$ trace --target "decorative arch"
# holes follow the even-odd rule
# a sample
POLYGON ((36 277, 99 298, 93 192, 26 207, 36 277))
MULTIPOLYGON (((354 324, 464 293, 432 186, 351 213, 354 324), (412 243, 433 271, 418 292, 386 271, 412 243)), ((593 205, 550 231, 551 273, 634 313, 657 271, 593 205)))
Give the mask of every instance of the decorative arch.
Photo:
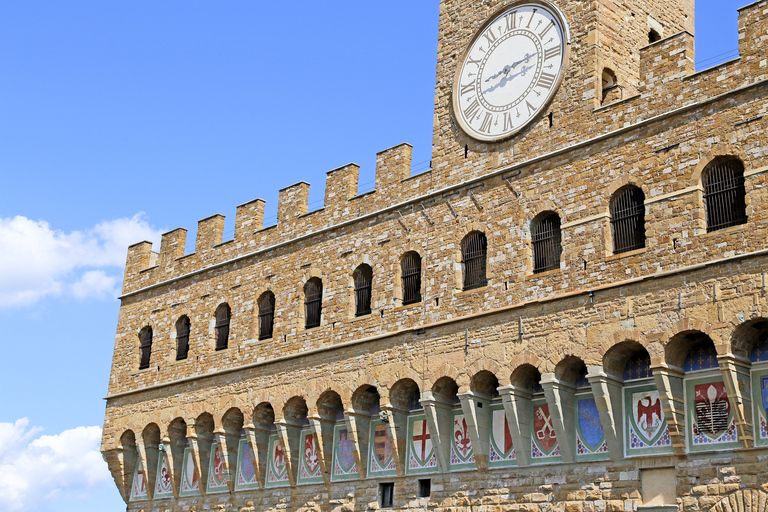
POLYGON ((744 172, 747 173, 752 167, 749 155, 740 148, 733 145, 723 144, 712 147, 703 155, 694 169, 691 178, 692 185, 697 186, 702 186, 701 180, 703 171, 716 159, 724 157, 734 157, 739 159, 744 166, 744 172))
POLYGON ((768 512, 768 493, 761 490, 751 489, 743 489, 724 497, 716 503, 710 508, 710 512, 738 512, 742 511, 757 512, 768 512))

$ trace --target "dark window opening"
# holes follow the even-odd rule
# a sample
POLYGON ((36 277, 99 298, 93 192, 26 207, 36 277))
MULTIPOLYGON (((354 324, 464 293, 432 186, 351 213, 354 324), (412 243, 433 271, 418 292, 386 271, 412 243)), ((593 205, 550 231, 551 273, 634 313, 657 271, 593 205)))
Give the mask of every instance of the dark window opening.
POLYGON ((369 265, 363 264, 354 271, 353 275, 355 298, 355 316, 363 316, 371 313, 372 285, 372 270, 369 265))
POLYGON ((551 111, 548 115, 549 127, 552 128, 553 126, 553 114, 551 111))
POLYGON ((426 497, 430 497, 431 493, 431 479, 418 479, 418 486, 417 497, 422 498, 426 497))
POLYGON ((275 295, 271 292, 266 292, 259 302, 259 340, 272 339, 273 333, 275 302, 275 295))
POLYGON ((560 219, 557 214, 552 213, 547 215, 534 224, 532 228, 532 234, 534 265, 534 273, 540 273, 559 268, 560 264, 560 257, 562 250, 561 244, 560 219))
POLYGON ((304 289, 305 297, 305 328, 309 329, 320 326, 321 321, 322 295, 323 285, 320 279, 315 277, 309 280, 306 284, 304 289))
POLYGON ((477 232, 473 232, 466 236, 461 244, 462 260, 464 273, 463 278, 463 290, 469 290, 487 286, 486 268, 487 242, 486 236, 483 233, 477 232))
POLYGON ((634 187, 627 187, 616 193, 612 199, 610 206, 611 221, 613 240, 614 254, 626 252, 645 247, 645 218, 644 195, 641 189, 634 187))
POLYGON ((151 327, 146 327, 139 333, 140 343, 140 364, 139 369, 149 369, 151 352, 153 331, 151 327))
POLYGON ((189 348, 190 326, 190 319, 186 316, 182 316, 176 323, 176 339, 177 343, 176 360, 182 360, 187 359, 189 348))
POLYGON ((652 29, 651 28, 648 35, 649 43, 654 43, 660 40, 661 36, 656 30, 652 29))
POLYGON ((737 159, 719 159, 709 165, 704 175, 704 197, 706 205, 707 223, 707 231, 710 232, 742 224, 747 222, 745 198, 744 169, 743 164, 737 159))
POLYGON ((231 311, 229 305, 225 303, 218 307, 215 314, 216 320, 216 326, 215 330, 216 340, 216 351, 228 348, 228 340, 229 336, 231 311))
POLYGON ((421 258, 419 254, 415 252, 407 252, 404 256, 401 263, 403 303, 405 305, 421 302, 421 258))
POLYGON ((379 483, 379 506, 382 508, 393 508, 394 483, 379 483))

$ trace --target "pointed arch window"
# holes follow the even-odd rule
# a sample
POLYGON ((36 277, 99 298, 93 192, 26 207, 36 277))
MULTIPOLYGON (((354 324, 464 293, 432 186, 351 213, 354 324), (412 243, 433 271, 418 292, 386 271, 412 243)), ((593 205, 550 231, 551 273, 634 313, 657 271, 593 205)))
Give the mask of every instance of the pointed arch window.
POLYGON ((139 335, 140 345, 140 362, 139 369, 145 369, 149 368, 150 362, 152 344, 153 332, 151 327, 147 326, 141 330, 139 335))
POLYGON ((186 316, 182 316, 176 323, 176 338, 177 344, 176 361, 187 359, 189 348, 190 326, 191 328, 190 319, 186 316))
POLYGON ((401 261, 401 275, 403 299, 403 305, 411 304, 421 302, 421 258, 419 254, 414 251, 405 254, 401 261))
POLYGON ((355 298, 355 316, 363 316, 371 313, 372 289, 372 268, 366 264, 362 264, 354 271, 353 275, 355 298))
POLYGON ((703 174, 704 198, 706 206, 707 224, 707 231, 710 232, 742 224, 747 222, 745 198, 746 199, 744 173, 744 167, 741 161, 735 158, 722 158, 716 160, 708 165, 703 174))
POLYGON ((610 208, 614 255, 638 249, 645 247, 645 219, 644 194, 639 187, 629 186, 618 190, 611 199, 610 208))
POLYGON ((320 326, 321 320, 323 283, 319 278, 315 277, 308 280, 304 288, 305 300, 305 328, 308 329, 320 326))
POLYGON ((484 233, 478 232, 472 232, 465 237, 461 242, 461 246, 463 269, 463 290, 469 290, 483 287, 487 285, 486 267, 487 251, 487 239, 484 233))
POLYGON ((228 348, 228 343, 230 327, 231 310, 228 304, 224 303, 218 307, 215 314, 216 320, 216 326, 215 330, 216 340, 216 351, 228 348))
POLYGON ((559 268, 562 249, 561 245, 560 218, 556 213, 545 214, 537 221, 535 221, 532 227, 532 236, 534 263, 534 273, 540 273, 559 268))
POLYGON ((262 296, 258 303, 259 311, 259 340, 271 339, 273 335, 275 302, 275 296, 271 291, 267 291, 262 296))

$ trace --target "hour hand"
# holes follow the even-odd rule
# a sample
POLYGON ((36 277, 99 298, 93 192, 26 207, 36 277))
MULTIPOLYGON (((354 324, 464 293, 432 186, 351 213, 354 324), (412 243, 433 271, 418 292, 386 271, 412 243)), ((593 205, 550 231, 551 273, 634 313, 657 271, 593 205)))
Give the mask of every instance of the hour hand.
POLYGON ((501 71, 486 79, 485 82, 487 82, 496 78, 497 78, 502 75, 506 75, 510 70, 514 68, 514 63, 512 66, 508 65, 505 66, 501 71))

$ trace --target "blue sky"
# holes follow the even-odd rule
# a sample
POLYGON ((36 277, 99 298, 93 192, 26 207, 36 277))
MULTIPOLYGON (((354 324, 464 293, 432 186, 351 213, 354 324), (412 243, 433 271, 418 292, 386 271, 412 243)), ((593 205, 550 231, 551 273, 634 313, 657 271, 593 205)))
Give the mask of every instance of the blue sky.
MULTIPOLYGON (((4 360, 0 386, 5 392, 0 405, 0 511, 21 509, 63 512, 78 510, 125 510, 115 487, 93 450, 97 450, 119 306, 118 295, 127 245, 180 226, 188 229, 192 243, 197 220, 218 212, 227 215, 226 231, 233 231, 235 206, 257 197, 267 200, 266 217, 275 217, 278 188, 303 180, 312 183, 310 210, 322 205, 325 172, 352 161, 361 165, 360 191, 372 188, 376 152, 404 141, 414 145, 414 167, 425 168, 430 158, 438 12, 438 0, 390 0, 386 3, 332 0, 326 2, 72 1, 58 2, 7 0, 0 4, 0 315, 4 360), (48 467, 59 461, 63 471, 39 471, 37 465, 48 467)), ((736 9, 747 0, 697 1, 697 60, 703 68, 734 55, 737 48, 736 9)))

